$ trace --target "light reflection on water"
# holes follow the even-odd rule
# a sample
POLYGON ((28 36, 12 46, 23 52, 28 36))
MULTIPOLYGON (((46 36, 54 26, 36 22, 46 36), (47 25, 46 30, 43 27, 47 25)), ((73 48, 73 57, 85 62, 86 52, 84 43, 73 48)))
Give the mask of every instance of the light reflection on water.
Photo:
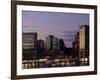
POLYGON ((78 66, 88 66, 89 65, 89 61, 88 60, 86 61, 80 61, 77 66, 77 62, 75 62, 75 59, 70 59, 72 60, 66 59, 55 59, 51 60, 45 59, 40 59, 38 60, 23 60, 22 63, 23 61, 22 65, 22 69, 26 69, 35 68, 42 68, 55 67, 66 67, 71 66, 69 67, 78 66))

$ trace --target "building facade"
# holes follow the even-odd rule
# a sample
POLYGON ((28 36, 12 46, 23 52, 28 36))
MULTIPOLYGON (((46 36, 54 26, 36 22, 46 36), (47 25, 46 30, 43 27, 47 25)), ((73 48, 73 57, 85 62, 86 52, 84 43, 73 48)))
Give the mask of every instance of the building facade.
POLYGON ((44 40, 41 39, 37 41, 37 44, 38 48, 43 49, 45 48, 45 45, 44 40))
POLYGON ((52 35, 48 35, 46 38, 46 49, 53 50, 54 49, 58 49, 58 45, 59 43, 58 38, 52 35))
POLYGON ((22 49, 36 49, 37 39, 37 33, 22 33, 22 49))
POLYGON ((75 57, 79 58, 79 32, 77 32, 75 36, 74 42, 72 44, 73 48, 73 52, 72 56, 75 57))
POLYGON ((34 59, 37 53, 37 49, 36 51, 37 47, 37 33, 30 32, 32 33, 26 32, 28 33, 22 33, 22 57, 23 55, 22 59, 25 60, 30 60, 34 59))
POLYGON ((80 25, 79 39, 79 54, 80 60, 81 58, 84 62, 85 61, 89 60, 89 25, 80 25))

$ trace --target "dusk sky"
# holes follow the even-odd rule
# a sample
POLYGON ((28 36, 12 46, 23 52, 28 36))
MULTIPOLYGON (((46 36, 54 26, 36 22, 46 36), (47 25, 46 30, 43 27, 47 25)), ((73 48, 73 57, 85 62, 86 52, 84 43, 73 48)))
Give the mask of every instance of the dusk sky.
POLYGON ((24 32, 28 30, 28 31, 37 32, 38 34, 38 39, 43 39, 45 41, 46 36, 51 35, 55 35, 53 36, 60 38, 58 39, 62 38, 64 40, 66 47, 72 47, 72 42, 74 41, 74 37, 75 35, 79 30, 79 26, 82 25, 89 25, 89 14, 75 13, 69 13, 53 12, 49 12, 33 11, 22 11, 22 18, 23 32, 24 32))

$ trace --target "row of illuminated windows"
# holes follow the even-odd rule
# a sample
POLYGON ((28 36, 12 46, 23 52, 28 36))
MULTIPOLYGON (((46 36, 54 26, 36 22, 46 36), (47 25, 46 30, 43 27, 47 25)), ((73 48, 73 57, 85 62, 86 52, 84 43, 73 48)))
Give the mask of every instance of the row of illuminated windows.
POLYGON ((24 49, 28 49, 35 48, 35 47, 34 43, 29 43, 25 44, 22 44, 22 48, 24 49))

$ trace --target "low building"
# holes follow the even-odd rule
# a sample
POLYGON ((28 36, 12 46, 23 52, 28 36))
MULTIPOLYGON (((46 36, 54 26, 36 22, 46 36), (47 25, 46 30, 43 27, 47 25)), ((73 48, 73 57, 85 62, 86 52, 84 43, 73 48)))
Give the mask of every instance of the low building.
POLYGON ((26 32, 28 33, 22 33, 22 54, 23 52, 22 56, 23 60, 30 60, 35 58, 35 56, 37 53, 36 48, 37 50, 37 33, 30 32, 32 33, 26 32))
POLYGON ((36 49, 37 39, 37 33, 22 33, 22 49, 36 49))
POLYGON ((44 49, 45 47, 44 40, 41 39, 37 41, 37 48, 44 49))

